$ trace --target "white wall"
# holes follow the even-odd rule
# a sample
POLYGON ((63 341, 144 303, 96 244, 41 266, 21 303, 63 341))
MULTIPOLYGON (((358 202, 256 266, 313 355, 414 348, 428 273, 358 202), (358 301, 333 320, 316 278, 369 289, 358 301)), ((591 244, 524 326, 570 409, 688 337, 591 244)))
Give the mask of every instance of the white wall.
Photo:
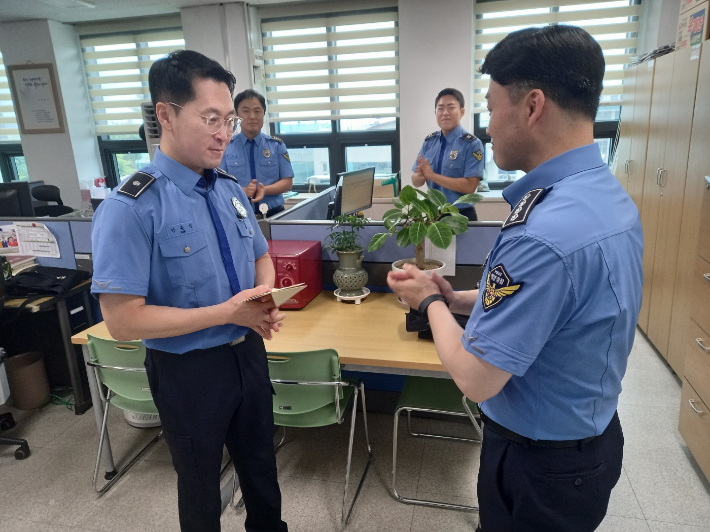
POLYGON ((676 38, 677 26, 680 8, 680 4, 678 0, 644 0, 642 4, 643 9, 642 14, 642 25, 639 32, 638 45, 639 55, 647 53, 661 46, 676 42, 676 38))
POLYGON ((463 128, 472 132, 473 89, 474 3, 470 0, 447 0, 445 10, 440 2, 428 0, 399 0, 400 152, 403 185, 411 183, 411 169, 425 137, 438 129, 435 117, 435 97, 442 88, 452 87, 461 91, 465 97, 467 112, 462 121, 463 128))

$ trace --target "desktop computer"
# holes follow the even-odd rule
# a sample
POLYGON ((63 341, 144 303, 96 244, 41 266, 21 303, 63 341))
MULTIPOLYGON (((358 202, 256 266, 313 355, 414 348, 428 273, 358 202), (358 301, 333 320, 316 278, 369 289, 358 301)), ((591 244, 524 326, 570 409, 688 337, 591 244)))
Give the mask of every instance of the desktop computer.
POLYGON ((323 290, 322 258, 320 241, 304 241, 268 240, 269 250, 276 272, 275 288, 283 288, 304 282, 308 287, 296 294, 279 308, 283 309, 300 309, 304 307, 323 290))

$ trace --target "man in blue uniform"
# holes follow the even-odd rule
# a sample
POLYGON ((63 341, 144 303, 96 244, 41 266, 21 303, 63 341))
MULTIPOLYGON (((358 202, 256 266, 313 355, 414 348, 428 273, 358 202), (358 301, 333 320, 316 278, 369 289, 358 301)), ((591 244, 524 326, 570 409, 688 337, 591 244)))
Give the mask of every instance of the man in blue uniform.
POLYGON ((287 531, 287 525, 281 519, 281 496, 277 480, 273 441, 272 394, 263 339, 278 331, 283 316, 269 297, 248 301, 273 286, 275 274, 267 246, 248 201, 236 179, 217 168, 237 120, 231 96, 235 77, 214 61, 194 51, 177 51, 153 64, 149 73, 150 95, 162 128, 161 143, 152 163, 130 177, 102 203, 93 220, 92 236, 94 269, 92 292, 98 295, 105 323, 115 340, 143 339, 147 349, 146 366, 150 385, 178 477, 178 507, 182 532, 216 532, 220 530, 220 468, 225 444, 235 464, 247 511, 246 531, 287 531))
POLYGON ((642 279, 642 231, 637 208, 603 162, 593 137, 593 126, 602 88, 605 65, 600 45, 581 28, 560 25, 514 31, 489 52, 480 71, 492 77, 487 95, 495 163, 502 169, 527 171, 526 175, 506 189, 503 196, 513 207, 487 260, 479 291, 456 292, 441 278, 430 279, 414 268, 389 275, 389 285, 405 300, 427 314, 441 361, 466 396, 480 404, 484 425, 478 488, 482 532, 583 532, 595 530, 605 516, 611 490, 621 474, 623 436, 616 409, 640 307, 642 279), (464 330, 459 327, 449 311, 472 314, 464 330))
POLYGON ((222 169, 236 177, 253 204, 255 212, 259 212, 259 205, 266 203, 268 210, 265 216, 269 217, 284 210, 284 202, 283 193, 291 190, 294 174, 286 147, 283 141, 277 137, 268 135, 262 133, 266 105, 264 97, 254 90, 245 90, 237 95, 234 100, 234 106, 241 121, 241 132, 233 137, 226 150, 220 165, 222 169))
MULTIPOLYGON (((429 134, 425 139, 413 168, 412 182, 415 187, 422 187, 426 181, 427 186, 441 191, 445 194, 448 202, 452 204, 462 196, 476 191, 483 174, 483 144, 479 139, 464 130, 460 123, 465 113, 464 98, 461 92, 452 88, 446 88, 439 93, 435 101, 435 109, 437 122, 441 130, 429 134)), ((466 216, 472 221, 478 220, 473 204, 456 204, 461 214, 466 216)))

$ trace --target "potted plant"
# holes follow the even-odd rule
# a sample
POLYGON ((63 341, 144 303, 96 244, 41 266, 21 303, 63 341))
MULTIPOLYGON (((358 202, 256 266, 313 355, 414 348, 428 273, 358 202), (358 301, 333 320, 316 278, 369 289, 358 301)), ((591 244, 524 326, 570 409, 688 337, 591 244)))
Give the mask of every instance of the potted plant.
POLYGON ((369 292, 365 287, 368 280, 368 274, 362 266, 364 248, 358 241, 358 233, 364 226, 366 222, 363 218, 348 214, 334 217, 334 223, 330 229, 331 233, 325 237, 325 248, 338 254, 339 262, 339 268, 334 272, 333 279, 338 289, 336 293, 338 300, 363 298, 369 292))
POLYGON ((397 244, 403 247, 415 244, 415 258, 398 261, 393 264, 394 268, 401 267, 401 263, 412 262, 421 270, 433 270, 443 266, 440 262, 424 259, 424 241, 427 236, 434 246, 445 249, 451 244, 454 235, 464 233, 468 228, 468 218, 460 214, 456 204, 461 203, 476 203, 484 199, 481 195, 474 193, 462 196, 452 204, 447 202, 445 195, 439 190, 429 189, 426 193, 407 184, 393 203, 394 208, 387 211, 384 215, 383 220, 386 232, 374 234, 368 246, 368 251, 377 250, 383 245, 387 237, 396 235, 397 244))

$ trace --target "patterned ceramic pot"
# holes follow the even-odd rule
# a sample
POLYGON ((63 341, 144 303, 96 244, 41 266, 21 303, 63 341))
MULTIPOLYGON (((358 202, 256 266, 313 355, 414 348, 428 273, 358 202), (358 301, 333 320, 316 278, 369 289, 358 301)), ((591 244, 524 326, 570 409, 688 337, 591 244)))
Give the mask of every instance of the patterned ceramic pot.
POLYGON ((356 251, 338 251, 339 265, 338 269, 333 273, 333 281, 340 290, 340 297, 350 297, 363 295, 363 288, 367 283, 368 279, 368 275, 365 269, 361 265, 364 257, 361 249, 356 251))

